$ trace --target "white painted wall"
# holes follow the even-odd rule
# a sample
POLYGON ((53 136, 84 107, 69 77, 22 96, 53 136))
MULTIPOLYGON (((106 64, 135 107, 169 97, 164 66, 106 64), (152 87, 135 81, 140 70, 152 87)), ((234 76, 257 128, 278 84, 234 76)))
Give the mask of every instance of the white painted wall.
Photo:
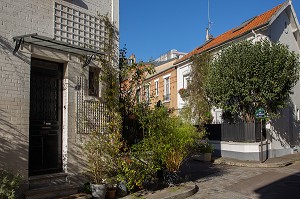
MULTIPOLYGON (((274 151, 273 156, 278 156, 285 152, 292 153, 291 146, 295 145, 296 149, 300 147, 300 134, 299 136, 300 129, 300 125, 299 121, 296 121, 296 113, 297 109, 300 109, 300 84, 299 80, 293 90, 293 94, 291 96, 291 100, 287 108, 283 112, 282 117, 276 120, 271 121, 270 130, 269 129, 271 142, 271 147, 274 151)), ((290 50, 300 54, 300 50, 299 41, 297 41, 292 31, 298 26, 299 22, 290 17, 293 16, 291 7, 287 7, 286 12, 282 12, 272 24, 269 30, 270 39, 274 42, 279 42, 287 45, 290 50)))
POLYGON ((181 110, 185 103, 181 97, 180 96, 178 92, 180 89, 184 87, 183 84, 183 80, 184 76, 190 74, 191 68, 191 62, 189 62, 177 68, 177 96, 178 109, 181 110))

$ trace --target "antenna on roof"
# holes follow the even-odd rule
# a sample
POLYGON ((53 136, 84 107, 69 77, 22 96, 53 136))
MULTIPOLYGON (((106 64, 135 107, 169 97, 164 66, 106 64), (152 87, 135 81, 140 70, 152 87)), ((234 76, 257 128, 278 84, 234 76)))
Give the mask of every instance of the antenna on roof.
POLYGON ((206 41, 208 41, 214 37, 210 34, 211 24, 212 24, 210 18, 210 0, 208 0, 208 27, 206 29, 206 41))

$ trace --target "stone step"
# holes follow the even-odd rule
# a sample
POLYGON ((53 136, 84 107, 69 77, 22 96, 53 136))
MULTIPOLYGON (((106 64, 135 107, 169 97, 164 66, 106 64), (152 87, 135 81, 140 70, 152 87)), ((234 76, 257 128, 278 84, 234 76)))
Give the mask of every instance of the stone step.
POLYGON ((54 185, 59 185, 68 184, 67 176, 69 176, 65 173, 55 173, 53 174, 49 174, 33 176, 29 177, 29 189, 40 188, 49 186, 54 185))
POLYGON ((57 198, 65 196, 67 196, 78 193, 78 187, 73 185, 68 184, 65 184, 61 185, 54 185, 38 188, 31 189, 25 192, 24 194, 24 198, 27 199, 50 199, 57 198))

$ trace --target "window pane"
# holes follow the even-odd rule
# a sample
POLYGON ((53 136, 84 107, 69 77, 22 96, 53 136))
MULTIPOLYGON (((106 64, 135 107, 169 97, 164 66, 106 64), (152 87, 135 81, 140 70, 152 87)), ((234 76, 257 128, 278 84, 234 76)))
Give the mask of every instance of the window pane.
POLYGON ((98 96, 99 86, 99 70, 96 68, 94 68, 90 67, 89 70, 89 77, 88 82, 89 90, 88 94, 91 96, 98 96))
POLYGON ((155 84, 155 93, 157 97, 158 95, 158 81, 156 81, 155 84))

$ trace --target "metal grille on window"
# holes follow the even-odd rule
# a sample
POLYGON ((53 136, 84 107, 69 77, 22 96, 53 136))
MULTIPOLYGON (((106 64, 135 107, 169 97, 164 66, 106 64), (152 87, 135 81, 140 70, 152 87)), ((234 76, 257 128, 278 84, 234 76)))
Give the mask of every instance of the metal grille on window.
POLYGON ((98 101, 90 100, 84 100, 86 91, 85 80, 83 77, 77 77, 77 84, 76 88, 77 92, 77 133, 83 134, 87 134, 96 131, 100 133, 106 132, 108 121, 109 123, 109 117, 106 105, 105 104, 98 101))

